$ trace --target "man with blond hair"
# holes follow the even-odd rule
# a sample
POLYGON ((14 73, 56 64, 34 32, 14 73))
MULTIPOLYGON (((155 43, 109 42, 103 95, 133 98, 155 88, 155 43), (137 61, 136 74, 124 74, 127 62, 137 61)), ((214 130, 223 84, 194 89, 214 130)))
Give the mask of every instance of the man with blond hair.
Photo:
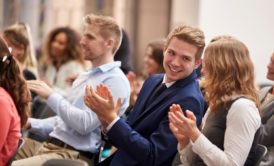
POLYGON ((130 88, 129 83, 126 77, 120 69, 120 62, 114 62, 114 55, 121 43, 121 29, 113 18, 105 16, 87 15, 84 19, 85 25, 83 35, 80 42, 86 60, 90 61, 92 65, 87 71, 79 75, 68 94, 68 99, 55 92, 45 83, 41 81, 29 81, 28 84, 30 89, 47 100, 48 105, 58 116, 45 119, 29 119, 30 130, 45 135, 49 135, 49 140, 41 144, 33 140, 27 139, 25 145, 20 151, 15 162, 12 164, 18 166, 41 165, 49 159, 57 159, 61 158, 72 159, 81 159, 89 162, 89 165, 93 165, 93 161, 95 154, 99 151, 99 147, 101 143, 100 128, 100 123, 97 117, 84 103, 83 99, 85 92, 85 88, 87 85, 95 87, 101 83, 106 84, 110 87, 111 91, 114 95, 114 99, 122 96, 122 106, 119 115, 123 113, 129 104, 130 88))
POLYGON ((163 65, 165 70, 165 74, 157 74, 152 76, 145 81, 135 104, 126 121, 119 117, 116 111, 119 107, 120 101, 115 108, 109 91, 110 87, 102 85, 98 86, 96 92, 91 89, 87 89, 85 101, 91 110, 95 112, 102 123, 103 123, 104 131, 110 141, 118 149, 115 153, 99 165, 107 165, 116 166, 120 165, 135 166, 166 166, 171 165, 173 158, 177 151, 177 140, 170 130, 169 126, 168 115, 169 107, 174 103, 178 104, 185 110, 191 110, 195 115, 197 119, 197 125, 199 126, 202 120, 204 105, 204 100, 199 88, 195 69, 201 64, 201 57, 205 44, 203 32, 199 29, 184 25, 173 30, 169 35, 164 50, 164 56, 163 65))

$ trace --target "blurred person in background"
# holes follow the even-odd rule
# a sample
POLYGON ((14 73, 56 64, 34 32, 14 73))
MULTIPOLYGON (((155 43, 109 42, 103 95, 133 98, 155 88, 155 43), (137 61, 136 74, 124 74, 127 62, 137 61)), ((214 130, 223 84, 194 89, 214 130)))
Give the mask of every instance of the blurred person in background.
MULTIPOLYGON (((267 86, 261 89, 259 94, 260 94, 261 107, 262 113, 261 112, 262 118, 262 130, 260 134, 259 143, 264 145, 268 148, 268 152, 266 156, 263 160, 260 165, 263 166, 273 166, 274 164, 274 113, 274 91, 273 89, 274 85, 270 86, 267 86)), ((267 79, 274 81, 274 53, 273 53, 268 64, 267 69, 267 79)))
POLYGON ((32 40, 30 29, 28 25, 29 24, 21 23, 16 23, 4 29, 3 36, 8 45, 11 49, 11 51, 12 55, 16 58, 23 72, 25 79, 30 80, 37 79, 38 77, 38 69, 37 62, 35 54, 34 47, 32 40))
POLYGON ((166 40, 164 39, 156 39, 149 42, 146 48, 146 54, 144 60, 145 67, 144 68, 144 75, 149 76, 159 73, 164 73, 163 60, 163 51, 165 46, 166 40))
POLYGON ((84 56, 80 47, 80 37, 76 31, 69 27, 59 27, 54 29, 50 32, 46 41, 39 61, 40 69, 40 73, 41 79, 50 85, 56 92, 60 93, 64 96, 66 96, 67 90, 71 87, 71 83, 68 81, 69 77, 75 76, 81 72, 86 70, 87 65, 84 60, 84 56))

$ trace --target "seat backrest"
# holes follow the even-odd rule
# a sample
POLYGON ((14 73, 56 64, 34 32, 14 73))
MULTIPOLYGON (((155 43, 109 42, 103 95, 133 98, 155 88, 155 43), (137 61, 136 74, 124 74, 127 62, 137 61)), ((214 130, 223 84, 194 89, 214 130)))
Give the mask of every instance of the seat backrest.
POLYGON ((81 160, 77 160, 63 159, 51 159, 49 160, 42 164, 44 165, 41 166, 88 166, 87 162, 81 160))
POLYGON ((254 165, 257 166, 259 166, 262 160, 267 153, 267 149, 266 146, 259 144, 257 144, 256 147, 256 154, 254 156, 254 160, 252 161, 255 161, 254 165))

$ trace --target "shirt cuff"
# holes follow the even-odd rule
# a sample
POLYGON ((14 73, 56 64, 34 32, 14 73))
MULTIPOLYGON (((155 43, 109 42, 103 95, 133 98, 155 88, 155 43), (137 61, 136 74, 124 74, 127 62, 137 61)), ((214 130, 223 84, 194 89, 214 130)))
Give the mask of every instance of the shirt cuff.
POLYGON ((30 130, 40 129, 40 128, 41 124, 40 126, 41 122, 40 124, 41 120, 40 119, 28 118, 28 122, 29 122, 31 126, 30 130))
POLYGON ((106 127, 107 133, 112 127, 120 118, 118 115, 107 127, 107 129, 106 127))

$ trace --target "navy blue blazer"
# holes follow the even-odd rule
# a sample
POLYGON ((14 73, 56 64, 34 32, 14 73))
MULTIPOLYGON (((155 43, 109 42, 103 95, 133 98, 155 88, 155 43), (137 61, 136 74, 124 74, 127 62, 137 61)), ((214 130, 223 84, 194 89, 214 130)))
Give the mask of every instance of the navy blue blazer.
POLYGON ((184 79, 175 82, 172 86, 168 88, 152 102, 146 104, 149 97, 158 84, 162 82, 164 74, 160 74, 154 75, 146 80, 141 90, 135 105, 128 118, 127 121, 121 119, 117 121, 109 131, 107 135, 111 143, 118 148, 111 161, 111 165, 116 166, 158 166, 162 165, 166 166, 171 165, 173 157, 174 157, 177 151, 177 140, 169 128, 168 114, 169 108, 173 103, 180 104, 182 108, 193 111, 197 119, 197 125, 200 125, 203 114, 204 104, 204 100, 198 84, 196 72, 194 71, 191 75, 184 79))

